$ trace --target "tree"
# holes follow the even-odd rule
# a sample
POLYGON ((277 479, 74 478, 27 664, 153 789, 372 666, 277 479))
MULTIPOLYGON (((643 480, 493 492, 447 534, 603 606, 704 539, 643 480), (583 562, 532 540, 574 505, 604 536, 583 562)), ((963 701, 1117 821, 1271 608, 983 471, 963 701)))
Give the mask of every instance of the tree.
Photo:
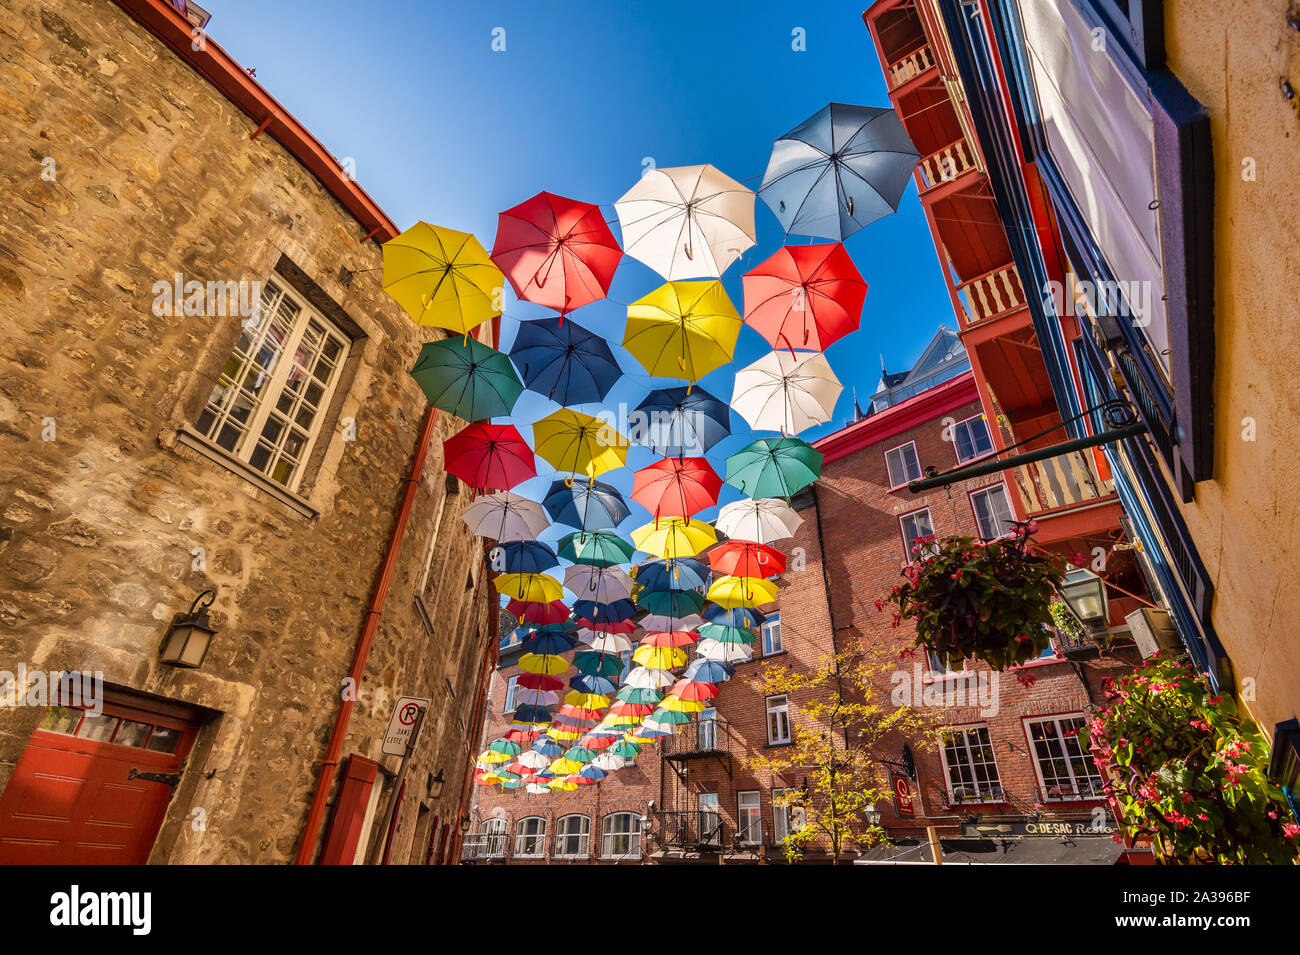
POLYGON ((930 748, 938 738, 937 713, 893 704, 882 687, 898 667, 898 659, 882 650, 858 650, 826 656, 804 672, 769 664, 751 684, 767 696, 785 695, 790 703, 792 744, 745 760, 748 769, 778 774, 803 772, 804 786, 778 797, 776 806, 796 808, 801 826, 792 825, 781 846, 790 862, 800 860, 807 849, 817 842, 828 846, 833 864, 838 864, 842 852, 852 844, 864 850, 885 840, 887 832, 864 815, 872 805, 892 799, 886 768, 878 756, 892 743, 896 753, 900 736, 915 748, 930 748))

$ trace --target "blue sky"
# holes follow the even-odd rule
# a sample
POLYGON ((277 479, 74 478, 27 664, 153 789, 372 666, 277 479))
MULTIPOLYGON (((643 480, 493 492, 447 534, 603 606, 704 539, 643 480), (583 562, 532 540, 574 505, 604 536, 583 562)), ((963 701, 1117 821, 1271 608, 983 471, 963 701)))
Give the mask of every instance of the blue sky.
MULTIPOLYGON (((338 157, 353 159, 358 180, 402 229, 419 219, 475 233, 490 250, 498 213, 543 190, 601 204, 613 220, 613 202, 636 182, 648 157, 659 167, 710 163, 756 190, 775 139, 830 102, 889 106, 881 71, 858 3, 680 0, 643 4, 597 0, 354 3, 247 0, 213 0, 209 34, 246 67, 338 157), (806 51, 791 48, 795 29, 804 30, 806 51), (496 28, 504 29, 505 51, 491 49, 496 28)), ((799 435, 809 441, 841 426, 851 413, 854 386, 864 404, 879 379, 881 356, 892 372, 912 365, 940 323, 955 324, 914 186, 909 186, 899 212, 851 236, 845 244, 869 286, 860 330, 829 347, 827 356, 845 388, 832 423, 799 435)), ((607 301, 572 312, 572 319, 615 342, 621 341, 625 305, 660 285, 658 275, 625 256, 607 301)), ((723 278, 732 300, 742 310, 740 275, 775 252, 785 238, 776 219, 760 199, 756 204, 758 243, 723 278)), ((731 372, 771 350, 757 332, 744 328, 733 365, 707 377, 701 384, 724 401, 731 397, 731 372)), ((681 383, 649 377, 629 358, 625 376, 606 403, 635 405, 649 388, 681 383)), ((547 311, 511 300, 501 342, 508 349, 517 319, 542 317, 547 311)), ((516 415, 525 424, 557 407, 528 392, 516 415)), ((752 436, 737 433, 708 456, 716 469, 752 436)), ((517 490, 538 500, 550 479, 539 478, 517 490)), ((627 463, 634 469, 657 458, 635 447, 627 463)), ((630 491, 630 472, 623 469, 609 479, 630 491)), ((636 507, 624 530, 644 522, 647 513, 636 507)), ((740 495, 726 488, 724 502, 740 495)))

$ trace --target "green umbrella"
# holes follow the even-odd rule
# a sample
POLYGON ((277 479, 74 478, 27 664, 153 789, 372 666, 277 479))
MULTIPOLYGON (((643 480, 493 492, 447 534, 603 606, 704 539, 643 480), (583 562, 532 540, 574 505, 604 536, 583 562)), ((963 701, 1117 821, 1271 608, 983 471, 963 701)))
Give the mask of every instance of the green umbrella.
POLYGON ((657 709, 646 719, 663 724, 683 724, 692 722, 694 719, 694 714, 672 710, 657 709))
POLYGON ((718 642, 733 644, 751 644, 755 642, 756 638, 752 631, 744 628, 731 627, 719 624, 707 623, 698 628, 699 637, 711 639, 718 642))
POLYGON ((575 761, 581 763, 589 763, 599 754, 595 751, 585 747, 575 745, 568 750, 563 754, 563 758, 575 761))
POLYGON ((633 544, 612 533, 595 531, 579 531, 565 536, 559 541, 558 555, 573 562, 600 567, 607 567, 631 561, 634 550, 633 544))
POLYGON ((791 437, 760 439, 726 458, 726 482, 753 499, 772 497, 790 498, 801 489, 816 481, 820 474, 822 454, 800 439, 791 437))
POLYGON ((646 704, 657 705, 664 695, 662 691, 654 689, 625 686, 617 692, 617 698, 626 703, 642 705, 646 704))
POLYGON ((430 404, 466 420, 475 421, 509 414, 524 388, 507 355, 471 337, 455 337, 427 343, 422 348, 416 363, 410 372, 424 392, 430 404))
POLYGON ((613 754, 625 759, 634 759, 641 753, 641 747, 627 740, 623 740, 613 746, 610 750, 613 754))
POLYGON ((699 612, 703 607, 705 600, 704 596, 693 590, 677 591, 656 591, 642 590, 636 598, 636 606, 655 614, 680 617, 699 612))
POLYGON ((607 653, 591 650, 585 650, 574 653, 573 664, 580 672, 597 676, 618 676, 624 670, 624 664, 620 656, 615 653, 607 653))

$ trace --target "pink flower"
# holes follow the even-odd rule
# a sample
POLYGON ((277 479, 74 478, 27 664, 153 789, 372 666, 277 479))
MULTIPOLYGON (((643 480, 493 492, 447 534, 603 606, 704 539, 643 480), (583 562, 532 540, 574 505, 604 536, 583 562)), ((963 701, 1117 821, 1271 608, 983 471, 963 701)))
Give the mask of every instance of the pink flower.
POLYGON ((1300 825, 1292 823, 1284 823, 1282 827, 1283 833, 1284 836, 1292 838, 1300 837, 1300 825))

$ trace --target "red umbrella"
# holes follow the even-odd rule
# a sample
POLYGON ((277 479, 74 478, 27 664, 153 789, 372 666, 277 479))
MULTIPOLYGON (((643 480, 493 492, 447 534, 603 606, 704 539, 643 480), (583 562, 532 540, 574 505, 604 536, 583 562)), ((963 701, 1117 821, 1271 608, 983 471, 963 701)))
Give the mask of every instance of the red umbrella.
POLYGON ((612 622, 595 622, 587 618, 579 617, 578 624, 582 627, 598 632, 617 634, 634 633, 637 628, 636 623, 631 620, 612 622))
POLYGON ((542 192, 517 206, 500 213, 497 234, 491 257, 509 280, 519 298, 552 308, 563 314, 606 295, 622 253, 598 206, 542 192))
POLYGON ((690 631, 678 631, 660 632, 650 632, 638 642, 640 646, 678 647, 690 645, 696 641, 697 635, 690 631))
POLYGON ((531 689, 542 691, 558 691, 564 687, 564 681, 558 677, 549 675, 525 672, 520 672, 517 679, 518 685, 531 689))
POLYGON ((632 497, 648 509, 656 520, 662 517, 687 517, 717 503, 722 481, 704 457, 687 458, 666 458, 635 472, 632 497))
POLYGON ((718 689, 716 685, 710 683, 680 679, 672 686, 669 693, 679 699, 686 700, 706 701, 712 699, 718 695, 718 689))
POLYGON ((766 578, 778 575, 786 571, 786 558, 779 550, 767 545, 747 541, 731 540, 712 549, 707 555, 712 569, 719 574, 737 577, 766 578))
POLYGON ((643 717, 649 715, 657 708, 657 704, 637 704, 619 700, 612 704, 608 712, 608 716, 632 716, 643 717))
POLYGON ((571 611, 568 606, 559 600, 546 603, 531 601, 527 602, 512 598, 507 605, 507 610, 519 620, 532 622, 543 626, 560 623, 568 619, 571 611))
POLYGON ((506 740, 528 746, 541 734, 537 731, 520 727, 513 727, 503 735, 506 740))
POLYGON ((822 350, 842 336, 858 328, 867 286, 841 243, 784 247, 742 277, 746 321, 776 348, 822 350))
POLYGON ((445 469, 475 488, 507 490, 536 475, 533 451, 514 426, 480 422, 471 424, 443 443, 445 469))

